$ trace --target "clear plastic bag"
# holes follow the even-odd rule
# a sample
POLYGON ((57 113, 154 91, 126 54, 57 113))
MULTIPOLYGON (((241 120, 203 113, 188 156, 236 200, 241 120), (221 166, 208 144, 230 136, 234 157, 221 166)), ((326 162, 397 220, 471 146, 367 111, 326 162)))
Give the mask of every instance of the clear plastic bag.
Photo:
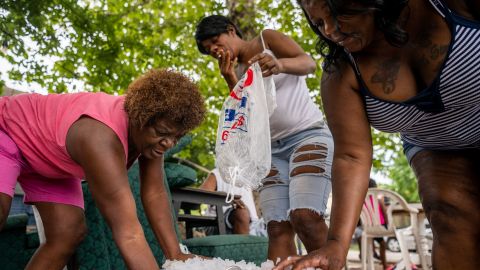
POLYGON ((245 74, 238 82, 223 105, 218 126, 216 145, 216 166, 225 182, 239 187, 246 186, 256 190, 261 184, 261 180, 267 176, 271 167, 271 148, 269 118, 276 106, 276 91, 272 76, 263 78, 260 66, 256 62, 248 68, 245 74))

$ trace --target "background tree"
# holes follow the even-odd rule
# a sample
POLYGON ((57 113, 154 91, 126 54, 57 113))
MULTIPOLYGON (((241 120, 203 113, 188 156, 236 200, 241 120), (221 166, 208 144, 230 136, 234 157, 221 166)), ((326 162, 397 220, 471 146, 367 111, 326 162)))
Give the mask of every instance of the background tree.
MULTIPOLYGON (((7 72, 11 80, 37 84, 53 93, 84 91, 100 91, 121 94, 135 77, 151 68, 171 68, 184 72, 196 80, 205 96, 209 113, 205 122, 193 132, 194 140, 187 150, 182 152, 181 156, 209 168, 214 167, 214 153, 216 130, 219 112, 225 96, 226 84, 220 75, 216 63, 198 52, 193 36, 197 22, 205 15, 220 14, 230 16, 241 28, 247 39, 254 37, 263 29, 272 28, 281 31, 295 40, 320 64, 321 60, 314 49, 316 40, 295 0, 229 0, 225 1, 213 0, 194 1, 190 0, 135 0, 131 1, 111 0, 2 0, 0 4, 0 43, 4 49, 0 50, 0 56, 12 64, 10 71, 1 67, 0 72, 7 72)), ((389 158, 398 156, 397 136, 374 133, 374 140, 377 145, 374 166, 376 170, 388 172, 390 167, 403 168, 403 163, 389 163, 389 158)), ((320 105, 320 91, 319 80, 321 73, 320 67, 315 74, 307 78, 307 83, 316 102, 320 105)))

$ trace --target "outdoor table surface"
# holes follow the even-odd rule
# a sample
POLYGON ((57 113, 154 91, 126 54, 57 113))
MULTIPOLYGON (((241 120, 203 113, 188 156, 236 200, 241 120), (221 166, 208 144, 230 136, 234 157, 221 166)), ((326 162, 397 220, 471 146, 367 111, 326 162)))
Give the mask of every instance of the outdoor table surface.
MULTIPOLYGON (((180 188, 172 188, 171 191, 173 204, 175 213, 180 221, 190 222, 190 225, 195 226, 210 226, 212 223, 211 218, 206 218, 202 216, 197 216, 186 214, 179 214, 182 202, 200 204, 207 204, 216 206, 216 215, 214 223, 218 228, 220 234, 226 234, 226 230, 223 211, 223 206, 228 206, 231 204, 226 202, 227 193, 219 191, 208 191, 197 188, 185 187, 180 188)), ((235 194, 234 198, 238 200, 241 196, 235 194)), ((187 232, 189 237, 191 237, 191 232, 187 232)))

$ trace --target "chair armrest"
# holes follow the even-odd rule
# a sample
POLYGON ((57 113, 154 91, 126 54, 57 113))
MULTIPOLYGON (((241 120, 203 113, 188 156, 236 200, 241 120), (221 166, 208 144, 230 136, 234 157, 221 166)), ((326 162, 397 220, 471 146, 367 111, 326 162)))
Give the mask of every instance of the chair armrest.
POLYGON ((392 212, 407 212, 411 214, 418 214, 419 212, 419 210, 418 209, 407 204, 406 205, 398 204, 394 206, 392 210, 394 211, 392 212))
POLYGON ((408 207, 408 212, 410 212, 412 214, 418 214, 419 212, 419 210, 413 207, 409 206, 408 207))
POLYGON ((13 229, 22 228, 26 229, 26 227, 28 219, 28 215, 24 213, 22 213, 20 214, 10 215, 7 219, 4 227, 3 230, 8 230, 13 229))

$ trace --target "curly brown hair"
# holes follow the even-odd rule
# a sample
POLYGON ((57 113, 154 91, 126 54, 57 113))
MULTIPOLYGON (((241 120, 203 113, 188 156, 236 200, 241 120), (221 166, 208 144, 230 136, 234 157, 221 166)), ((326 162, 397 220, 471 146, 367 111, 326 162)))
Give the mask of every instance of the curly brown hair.
POLYGON ((165 119, 170 120, 182 128, 184 132, 188 132, 198 126, 203 121, 206 111, 203 98, 196 84, 186 76, 181 73, 165 69, 152 69, 132 82, 128 87, 125 99, 124 108, 127 113, 130 122, 136 126, 141 128, 152 125, 159 119, 165 119))

